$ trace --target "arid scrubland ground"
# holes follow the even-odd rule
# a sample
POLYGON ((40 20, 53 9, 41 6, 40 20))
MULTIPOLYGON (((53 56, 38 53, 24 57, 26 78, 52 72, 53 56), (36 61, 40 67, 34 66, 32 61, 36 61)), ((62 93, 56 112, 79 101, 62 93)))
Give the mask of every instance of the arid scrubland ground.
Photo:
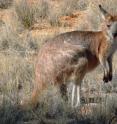
MULTIPOLYGON (((107 9, 113 14, 117 14, 117 0, 53 0, 0 0, 0 124, 106 124, 112 122, 111 124, 117 124, 117 65, 117 55, 114 56, 114 60, 113 64, 114 68, 114 76, 113 81, 108 84, 104 84, 102 80, 103 73, 101 67, 99 67, 94 71, 86 76, 82 84, 81 98, 82 102, 81 107, 74 109, 70 107, 69 103, 65 103, 61 98, 59 92, 57 88, 53 86, 49 86, 48 90, 43 93, 39 106, 34 110, 25 111, 18 107, 20 101, 26 97, 30 97, 33 85, 33 82, 35 82, 35 74, 34 74, 36 59, 38 51, 45 40, 64 32, 76 30, 100 30, 100 25, 101 19, 97 8, 97 4, 101 2, 103 6, 107 9), (94 4, 89 7, 90 1, 94 4)), ((69 93, 70 91, 70 85, 69 88, 69 93)))

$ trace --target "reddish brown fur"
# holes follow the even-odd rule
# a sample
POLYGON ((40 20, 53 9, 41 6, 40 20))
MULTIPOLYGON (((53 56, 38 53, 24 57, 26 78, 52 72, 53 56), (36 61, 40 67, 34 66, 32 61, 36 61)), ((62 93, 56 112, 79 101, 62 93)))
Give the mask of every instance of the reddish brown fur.
POLYGON ((104 30, 98 32, 84 31, 86 32, 81 31, 77 31, 69 32, 62 34, 61 34, 50 40, 45 43, 40 50, 38 55, 36 69, 36 79, 35 86, 33 91, 31 100, 29 102, 31 105, 36 106, 38 100, 38 96, 42 94, 40 93, 46 88, 48 84, 52 84, 60 86, 62 84, 67 83, 72 80, 73 80, 75 84, 79 85, 87 72, 91 71, 97 67, 99 63, 100 63, 106 60, 109 55, 111 51, 111 44, 112 44, 111 40, 112 40, 107 31, 109 31, 105 27, 104 30))
MULTIPOLYGON (((70 80, 75 80, 77 85, 77 83, 81 83, 81 81, 86 73, 96 68, 99 63, 99 61, 98 57, 100 50, 105 48, 106 49, 109 45, 109 44, 106 40, 105 34, 102 33, 104 32, 85 32, 73 31, 75 32, 71 32, 63 34, 60 35, 51 40, 46 42, 43 46, 39 52, 38 57, 36 69, 36 81, 35 85, 36 85, 34 89, 31 102, 32 102, 32 105, 36 105, 37 101, 39 95, 41 95, 42 90, 46 88, 48 84, 58 84, 58 85, 66 82, 70 80), (102 40, 103 42, 103 44, 102 44, 102 40), (106 45, 103 46, 103 45, 104 44, 106 45)), ((101 53, 104 54, 106 53, 101 53)))

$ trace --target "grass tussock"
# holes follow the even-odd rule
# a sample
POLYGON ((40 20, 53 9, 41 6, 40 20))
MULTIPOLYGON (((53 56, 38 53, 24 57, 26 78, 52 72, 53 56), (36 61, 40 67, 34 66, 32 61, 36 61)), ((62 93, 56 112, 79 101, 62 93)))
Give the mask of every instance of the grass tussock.
POLYGON ((17 14, 19 18, 19 19, 25 28, 27 28, 31 27, 34 23, 35 21, 34 17, 35 11, 33 7, 28 4, 27 0, 20 0, 19 2, 15 3, 15 9, 17 14))
POLYGON ((64 0, 62 3, 60 8, 59 9, 55 9, 55 7, 51 6, 49 7, 48 20, 51 26, 58 26, 56 27, 61 26, 60 21, 61 20, 59 20, 61 16, 70 15, 75 11, 78 10, 82 10, 86 8, 88 3, 87 2, 83 0, 84 1, 78 0, 64 0))
POLYGON ((70 15, 76 10, 82 10, 86 8, 88 4, 87 1, 83 0, 64 0, 63 2, 62 9, 63 15, 70 15))
POLYGON ((42 0, 41 0, 37 2, 33 5, 31 5, 26 1, 28 0, 20 0, 20 2, 18 2, 15 4, 15 8, 18 16, 20 20, 24 26, 24 27, 29 28, 36 22, 40 22, 40 23, 44 20, 48 21, 49 22, 51 26, 60 26, 59 19, 61 16, 66 15, 70 15, 76 10, 86 8, 86 3, 85 1, 75 0, 64 0, 62 3, 60 8, 56 9, 57 8, 52 6, 54 5, 51 5, 48 1, 42 0))
POLYGON ((19 43, 21 39, 20 38, 17 33, 18 32, 15 32, 11 29, 13 28, 8 25, 6 23, 2 28, 1 32, 0 41, 0 48, 1 52, 3 50, 8 50, 12 49, 16 50, 21 49, 23 50, 23 46, 18 43, 18 41, 19 43))
POLYGON ((56 27, 60 26, 60 24, 59 19, 62 15, 61 11, 57 11, 53 9, 55 8, 52 7, 49 9, 48 20, 51 26, 56 26, 56 27))
MULTIPOLYGON (((31 64, 26 60, 28 59, 23 59, 21 56, 13 55, 9 53, 10 55, 3 56, 5 55, 1 53, 0 54, 1 59, 0 62, 0 70, 1 68, 0 75, 0 101, 1 99, 0 106, 0 122, 1 124, 5 124, 9 123, 10 124, 14 124, 19 122, 21 124, 21 122, 23 123, 22 119, 24 112, 18 108, 18 107, 20 100, 27 95, 28 96, 30 96, 31 89, 32 83, 30 83, 34 81, 34 68, 33 64, 31 64), (24 95, 25 93, 25 96, 24 95)), ((25 117, 27 117, 26 115, 25 117)))
POLYGON ((7 9, 13 2, 13 0, 0 0, 0 8, 3 9, 7 9))
POLYGON ((49 6, 50 6, 48 1, 42 0, 40 0, 40 1, 36 3, 37 4, 33 6, 35 6, 36 13, 35 14, 37 19, 41 20, 46 19, 48 18, 49 10, 49 6))
POLYGON ((61 15, 60 11, 56 10, 49 2, 44 0, 40 0, 35 6, 36 13, 35 14, 36 20, 40 22, 41 23, 43 22, 41 21, 47 20, 45 21, 50 22, 48 23, 52 26, 58 26, 59 24, 59 18, 61 15))
POLYGON ((10 26, 7 24, 5 24, 2 28, 2 30, 0 32, 1 33, 0 40, 0 52, 4 53, 5 54, 10 54, 24 57, 27 56, 31 55, 36 54, 39 49, 40 45, 41 47, 42 42, 44 42, 44 39, 37 39, 32 37, 31 33, 26 33, 28 34, 24 36, 26 37, 20 37, 20 36, 17 31, 12 30, 12 26, 10 26))

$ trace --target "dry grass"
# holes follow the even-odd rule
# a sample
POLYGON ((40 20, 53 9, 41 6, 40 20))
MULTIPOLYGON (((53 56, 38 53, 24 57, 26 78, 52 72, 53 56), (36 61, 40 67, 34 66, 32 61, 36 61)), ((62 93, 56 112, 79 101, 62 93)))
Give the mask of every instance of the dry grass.
POLYGON ((24 27, 29 28, 33 25, 36 21, 40 23, 44 21, 42 20, 47 20, 50 24, 52 26, 60 26, 59 19, 61 16, 66 15, 70 15, 75 11, 81 9, 79 10, 84 9, 85 9, 87 4, 86 3, 88 2, 77 0, 71 0, 73 1, 64 0, 60 6, 61 7, 57 7, 57 8, 52 5, 54 4, 50 4, 48 1, 42 0, 40 0, 35 4, 31 6, 27 1, 28 0, 20 0, 20 2, 16 2, 15 6, 17 14, 20 20, 24 26, 24 27))
MULTIPOLYGON (((3 24, 0 28, 0 88, 0 124, 44 124, 88 124, 86 123, 93 124, 107 124, 109 120, 111 120, 113 116, 115 121, 117 118, 117 94, 116 96, 117 90, 116 78, 117 72, 116 73, 117 68, 116 63, 117 59, 115 54, 114 61, 114 76, 113 80, 111 84, 103 84, 102 79, 102 71, 100 67, 92 73, 86 76, 82 85, 82 98, 81 96, 82 102, 81 107, 74 109, 70 107, 70 104, 62 100, 59 92, 57 88, 53 86, 49 86, 48 90, 43 93, 40 103, 36 110, 24 111, 19 108, 18 107, 20 100, 24 98, 30 97, 33 85, 35 81, 35 77, 34 73, 35 67, 35 59, 38 51, 42 44, 49 36, 39 36, 39 38, 32 37, 30 30, 26 30, 27 34, 25 34, 25 28, 28 29, 37 21, 44 22, 41 20, 46 20, 53 26, 59 26, 59 22, 58 20, 59 16, 64 15, 68 15, 72 12, 77 9, 83 9, 87 6, 84 0, 80 0, 64 1, 63 9, 54 11, 54 8, 46 1, 41 1, 41 4, 37 4, 34 8, 27 4, 25 0, 21 0, 20 4, 15 4, 16 11, 20 21, 24 27, 24 32, 20 31, 14 30, 12 26, 8 25, 7 23, 3 24)), ((71 90, 71 86, 69 86, 69 91, 71 90)), ((93 27, 97 26, 95 23, 93 27)), ((69 100, 71 97, 69 95, 69 100)))
MULTIPOLYGON (((30 97, 33 85, 33 83, 35 80, 34 69, 35 65, 35 61, 30 61, 30 58, 34 56, 30 54, 27 54, 27 52, 35 49, 36 48, 32 45, 28 45, 31 47, 27 47, 27 43, 30 44, 34 43, 33 38, 29 37, 29 34, 27 37, 30 39, 25 39, 24 44, 22 44, 24 49, 25 49, 24 55, 20 54, 21 48, 19 48, 19 51, 17 50, 14 51, 14 47, 10 47, 13 45, 11 45, 13 41, 18 42, 16 37, 13 34, 11 35, 9 30, 6 31, 9 32, 6 37, 4 36, 10 45, 7 47, 2 44, 0 46, 1 48, 5 48, 0 51, 0 59, 1 57, 0 64, 0 97, 1 101, 0 106, 1 106, 0 111, 0 123, 3 124, 7 124, 7 123, 11 124, 20 123, 18 124, 28 123, 33 124, 42 123, 49 124, 47 123, 62 124, 68 124, 68 123, 72 124, 76 123, 80 124, 91 123, 89 124, 97 123, 102 124, 106 123, 111 119, 111 115, 116 113, 116 106, 117 108, 116 99, 116 90, 113 90, 112 85, 116 89, 115 83, 116 81, 115 76, 111 86, 110 84, 109 86, 103 84, 103 82, 100 82, 102 76, 102 72, 100 75, 101 69, 102 68, 99 68, 91 74, 87 75, 82 86, 82 94, 85 93, 83 89, 88 90, 84 98, 86 102, 81 104, 81 109, 79 108, 74 109, 69 106, 71 105, 67 103, 62 100, 59 93, 57 88, 52 86, 49 86, 48 90, 43 93, 40 104, 36 110, 26 111, 24 111, 18 108, 18 105, 21 99, 28 97, 30 97), (103 100, 98 102, 98 104, 95 103, 95 105, 91 105, 90 100, 88 100, 88 98, 92 92, 98 94, 94 97, 98 97, 93 102, 97 102, 99 97, 103 97, 103 100), (7 53, 4 51, 9 50, 7 53), (110 87, 110 90, 108 90, 108 87, 110 87)), ((116 59, 115 57, 114 66, 116 65, 116 59)), ((116 75, 116 71, 114 70, 114 71, 116 75)))
POLYGON ((76 10, 81 10, 86 9, 86 8, 88 5, 87 1, 83 0, 82 1, 80 0, 64 0, 63 3, 62 8, 61 8, 63 12, 63 15, 70 15, 76 10))
POLYGON ((28 4, 27 0, 22 0, 20 1, 15 3, 15 9, 20 21, 21 21, 24 27, 27 28, 31 27, 34 23, 35 21, 34 17, 35 11, 33 7, 28 4))
POLYGON ((36 17, 41 20, 45 19, 46 18, 47 19, 49 12, 49 2, 48 1, 40 0, 41 1, 37 2, 35 6, 36 10, 36 17))
POLYGON ((0 0, 0 8, 5 9, 6 9, 12 4, 13 0, 0 0))

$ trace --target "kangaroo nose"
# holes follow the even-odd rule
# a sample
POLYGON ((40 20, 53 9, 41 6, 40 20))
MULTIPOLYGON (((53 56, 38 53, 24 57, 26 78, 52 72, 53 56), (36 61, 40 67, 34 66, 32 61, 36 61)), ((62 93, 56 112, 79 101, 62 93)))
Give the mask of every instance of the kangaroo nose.
POLYGON ((114 38, 117 37, 117 33, 113 33, 113 36, 114 38))
POLYGON ((109 24, 106 26, 109 28, 112 26, 109 24))

